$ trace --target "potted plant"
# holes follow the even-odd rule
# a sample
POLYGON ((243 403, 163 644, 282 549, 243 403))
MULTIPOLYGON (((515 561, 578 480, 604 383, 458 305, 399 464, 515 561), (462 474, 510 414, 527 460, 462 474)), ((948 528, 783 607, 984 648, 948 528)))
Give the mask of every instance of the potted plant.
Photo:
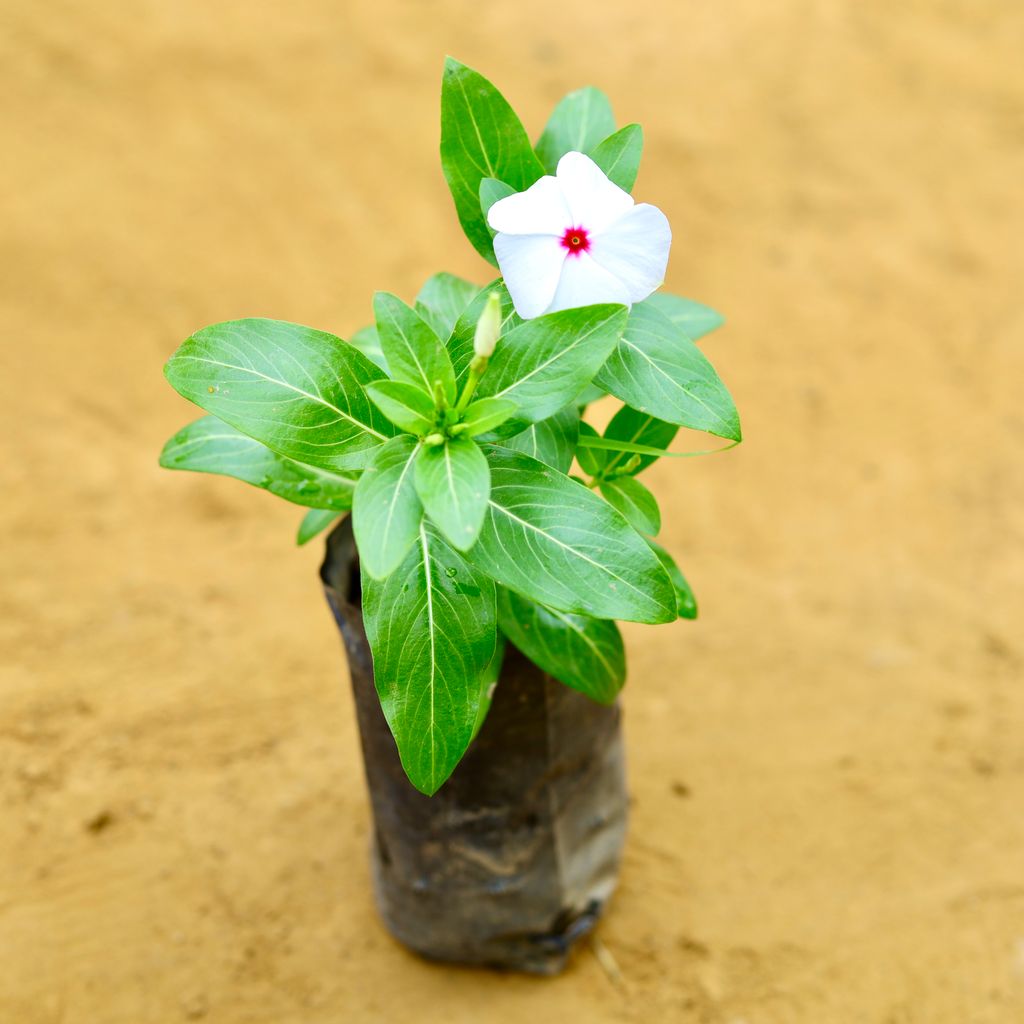
POLYGON ((643 146, 638 124, 616 129, 608 99, 593 87, 572 93, 557 105, 535 147, 506 99, 479 73, 449 58, 444 68, 441 103, 441 163, 467 238, 502 275, 483 288, 443 272, 428 280, 411 306, 387 292, 374 299, 375 323, 346 340, 308 326, 247 318, 203 328, 186 340, 165 366, 172 387, 209 413, 180 431, 162 450, 162 466, 234 476, 309 509, 297 538, 302 544, 333 523, 321 576, 347 649, 375 825, 372 860, 378 904, 391 931, 414 950, 433 958, 549 972, 559 969, 572 943, 592 926, 614 886, 625 831, 626 801, 617 697, 627 674, 617 619, 660 624, 696 616, 696 600, 672 558, 654 539, 661 525, 657 500, 637 477, 657 459, 666 451, 681 425, 739 443, 739 419, 727 390, 694 341, 722 321, 705 305, 660 292, 672 237, 663 212, 630 197, 643 146), (601 434, 580 417, 589 402, 608 394, 623 403, 601 434))

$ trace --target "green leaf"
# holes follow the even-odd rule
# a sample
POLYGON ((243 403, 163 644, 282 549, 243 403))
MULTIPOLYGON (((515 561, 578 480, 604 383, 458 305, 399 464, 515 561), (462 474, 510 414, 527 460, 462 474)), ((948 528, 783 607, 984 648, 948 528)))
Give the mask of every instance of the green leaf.
POLYGON ((654 496, 642 483, 631 476, 621 476, 601 483, 600 488, 602 494, 609 503, 621 512, 626 519, 639 533, 649 536, 657 535, 661 528, 661 519, 660 510, 654 496))
POLYGON ((593 477, 598 477, 602 472, 609 458, 608 454, 600 449, 589 447, 588 441, 599 436, 594 428, 588 423, 580 420, 579 427, 579 434, 575 456, 580 468, 586 473, 593 477))
MULTIPOLYGON (((490 208, 498 201, 516 193, 515 189, 503 182, 493 178, 483 178, 480 184, 479 193, 481 210, 486 221, 490 208)), ((488 231, 493 239, 496 233, 487 223, 488 231)))
POLYGON ((724 323, 724 317, 711 308, 689 299, 662 292, 655 292, 640 304, 654 308, 663 314, 691 340, 696 341, 724 323))
POLYGON ((465 551, 475 543, 483 521, 490 491, 490 473, 487 461, 479 446, 465 435, 450 439, 443 445, 423 446, 416 460, 415 483, 417 493, 430 519, 450 544, 458 550, 465 551))
POLYGON ((464 386, 474 354, 474 337, 478 320, 491 292, 497 292, 501 303, 502 315, 501 330, 503 334, 524 323, 515 312, 512 300, 502 280, 498 279, 480 290, 459 317, 447 346, 455 370, 457 386, 460 390, 464 386))
POLYGON ((619 345, 596 377, 596 382, 628 405, 667 421, 736 441, 741 439, 739 418, 731 397, 711 365, 693 342, 654 307, 639 304, 633 308, 619 345))
POLYGON ((284 457, 333 471, 363 468, 373 457, 374 451, 396 433, 394 428, 365 395, 366 384, 384 378, 383 372, 352 346, 332 335, 291 323, 262 319, 246 319, 217 324, 197 332, 183 343, 165 366, 166 378, 179 393, 284 457))
POLYGON ((499 587, 497 598, 499 628, 517 648, 544 671, 568 686, 603 704, 612 704, 625 682, 626 672, 624 648, 620 632, 614 622, 557 611, 527 599, 503 587, 499 587))
POLYGON ((507 646, 505 637, 500 632, 497 634, 495 651, 484 677, 481 697, 473 730, 471 742, 478 734, 489 712, 503 665, 504 657, 507 646))
POLYGON ((561 100, 555 108, 536 146, 536 153, 548 173, 554 174, 559 160, 566 152, 574 151, 586 154, 606 137, 615 131, 615 121, 609 100, 603 92, 593 87, 586 87, 570 93, 561 100))
POLYGON ((683 574, 679 569, 671 555, 660 545, 651 538, 647 538, 648 543, 667 572, 672 582, 676 595, 678 616, 687 619, 696 619, 698 612, 698 606, 693 592, 683 574))
POLYGON ((575 404, 581 413, 590 404, 597 401, 606 396, 605 390, 592 382, 575 398, 575 404))
POLYGON ((353 530, 362 565, 370 577, 385 579, 403 560, 416 539, 423 516, 423 508, 414 486, 414 466, 420 444, 408 435, 399 435, 381 449, 371 466, 366 469, 355 489, 353 508, 353 530))
MULTIPOLYGON (((588 434, 582 434, 578 443, 580 447, 584 448, 633 454, 639 456, 679 458, 684 457, 698 457, 722 453, 739 445, 741 441, 733 441, 728 444, 715 448, 681 452, 664 450, 657 448, 629 443, 588 434)), ((634 474, 640 466, 639 458, 635 463, 631 457, 620 470, 624 473, 634 474)))
POLYGON ((455 401, 455 377, 450 358, 444 345, 431 326, 414 310, 391 293, 377 292, 374 298, 374 308, 379 338, 392 379, 417 386, 429 395, 434 396, 436 382, 440 381, 449 404, 455 401))
POLYGON ((384 380, 369 384, 366 389, 366 393, 378 408, 398 427, 413 434, 420 435, 430 432, 434 428, 436 416, 434 401, 418 387, 401 381, 384 380))
POLYGON ((623 305, 600 304, 558 311, 529 320, 509 332, 501 338, 477 388, 477 395, 510 399, 519 406, 521 420, 537 422, 555 414, 582 391, 606 361, 621 337, 628 313, 623 305))
MULTIPOLYGON (((612 418, 603 434, 607 440, 621 442, 662 451, 667 449, 677 435, 679 427, 625 404, 612 418)), ((630 454, 620 451, 608 456, 604 469, 610 474, 622 472, 624 465, 630 460, 630 454)), ((644 453, 631 473, 635 476, 658 459, 659 455, 649 452, 644 453)))
POLYGON ((376 326, 370 325, 362 328, 355 332, 350 339, 350 343, 365 355, 368 359, 387 373, 388 369, 386 360, 381 348, 376 326))
POLYGON ((419 315, 431 325, 438 337, 446 340, 451 334, 458 317, 479 290, 477 285, 449 273, 442 272, 434 275, 426 281, 415 299, 415 308, 419 315))
POLYGON ((568 473, 572 463, 581 425, 575 405, 571 403, 551 417, 530 425, 523 431, 500 442, 504 447, 522 452, 564 473, 568 473))
POLYGON ((516 192, 523 191, 544 174, 544 169, 534 154, 527 135, 515 112, 496 88, 482 75, 449 57, 444 68, 441 99, 441 159, 443 171, 453 197, 460 222, 467 237, 481 255, 490 262, 495 263, 490 233, 480 206, 479 185, 484 176, 506 182, 516 192))
POLYGON ((414 786, 429 796, 438 790, 462 758, 479 723, 481 701, 487 699, 497 641, 494 583, 455 552, 424 522, 415 543, 400 567, 382 582, 363 577, 363 617, 373 657, 375 683, 386 720, 396 741, 403 768, 414 786))
POLYGON ((356 476, 333 473, 286 458, 213 416, 206 416, 186 426, 165 444, 160 457, 160 465, 166 468, 218 474, 239 479, 299 505, 341 511, 351 508, 356 476))
POLYGON ((312 509, 304 516, 297 533, 296 542, 298 546, 304 545, 329 527, 340 518, 338 513, 330 510, 316 509, 312 509))
POLYGON ((491 496, 480 537, 466 557, 499 583, 552 608, 596 617, 655 623, 673 620, 677 616, 671 583, 654 554, 620 514, 585 487, 556 470, 521 453, 490 445, 487 454, 491 469, 491 496))
POLYGON ((496 428, 512 416, 518 409, 516 403, 505 399, 491 398, 484 398, 473 402, 466 408, 463 418, 467 435, 474 436, 486 433, 496 428))
POLYGON ((632 191, 638 173, 643 147, 643 131, 639 124, 630 124, 610 135, 597 145, 589 154, 594 161, 614 184, 628 192, 632 191))

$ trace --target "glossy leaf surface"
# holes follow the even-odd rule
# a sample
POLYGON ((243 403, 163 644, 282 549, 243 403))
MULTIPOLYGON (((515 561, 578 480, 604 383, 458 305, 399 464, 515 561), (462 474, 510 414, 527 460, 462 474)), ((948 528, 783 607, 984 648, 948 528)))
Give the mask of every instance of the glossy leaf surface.
POLYGON ((433 428, 436 416, 434 401, 418 387, 401 381, 385 380, 372 383, 366 387, 367 393, 371 400, 390 421, 401 429, 416 435, 420 435, 430 432, 433 428))
MULTIPOLYGON (((603 435, 607 439, 659 450, 666 450, 677 435, 679 427, 626 405, 614 414, 603 435)), ((630 461, 631 453, 609 452, 604 465, 605 472, 610 474, 622 471, 622 467, 630 461)), ((657 460, 658 456, 644 453, 631 473, 635 475, 657 460)))
POLYGON ((431 276, 424 284, 415 298, 415 309, 423 319, 429 323, 439 337, 447 341, 459 316, 479 290, 479 286, 471 282, 450 273, 442 272, 431 276))
POLYGON ((334 473, 286 458, 213 416, 206 416, 186 426, 166 443, 160 457, 160 465, 167 468, 225 475, 244 481, 296 504, 318 509, 329 509, 338 512, 351 508, 356 476, 334 473))
POLYGON ((498 582, 529 598, 556 609, 595 617, 656 623, 676 618, 674 593, 666 573, 646 543, 617 511, 582 485, 528 455, 489 445, 487 455, 491 470, 491 494, 480 537, 466 557, 498 582))
POLYGON ((473 436, 486 433, 498 427, 516 413, 518 407, 514 402, 505 399, 491 398, 485 398, 472 402, 466 409, 463 419, 468 435, 473 436))
POLYGON ((563 683, 601 703, 612 703, 624 684, 626 675, 625 655, 621 634, 614 622, 554 610, 527 599, 503 587, 498 587, 498 617, 501 630, 517 648, 542 669, 563 683))
POLYGON ((449 544, 462 552, 471 547, 479 535, 490 492, 490 472, 487 460, 476 442, 463 435, 436 446, 423 445, 416 459, 414 480, 417 492, 427 514, 449 544))
POLYGON ((615 120, 609 99, 602 91, 594 87, 585 87, 567 94, 555 107, 536 146, 536 152, 547 173, 554 174, 559 160, 566 152, 573 151, 587 154, 604 139, 615 131, 615 120))
POLYGON ((310 509, 301 522, 296 537, 296 543, 300 546, 304 545, 328 528, 340 518, 339 513, 330 510, 318 509, 310 509))
POLYGON ((423 508, 415 489, 414 465, 421 444, 409 435, 399 435, 382 448, 372 464, 363 474, 355 490, 353 506, 353 528, 362 566, 371 577, 384 578, 398 567, 416 539, 423 514, 423 508))
POLYGON ((569 404, 547 419, 531 424, 524 430, 501 441, 503 446, 526 454, 564 473, 568 473, 572 463, 581 425, 575 405, 569 404))
POLYGON ((386 361, 382 351, 376 325, 363 326, 350 337, 349 343, 355 347, 376 365, 387 373, 388 369, 386 361))
POLYGON ((480 205, 479 190, 481 179, 489 177, 506 183, 516 191, 523 191, 543 174, 543 167, 535 155, 526 132, 514 111, 495 86, 477 72, 450 57, 445 64, 442 83, 441 110, 441 164, 463 229, 468 239, 485 259, 496 264, 490 234, 480 205))
POLYGON ((639 480, 627 475, 604 481, 600 486, 601 493, 610 504, 617 509, 638 532, 648 537, 657 535, 661 528, 661 519, 660 510, 653 494, 639 480))
POLYGON ((595 378, 598 384, 630 406, 672 423, 704 431, 732 440, 741 440, 739 418, 732 398, 710 363, 693 342, 658 310, 642 303, 633 308, 619 345, 595 378))
POLYGON ((384 378, 383 372, 354 347, 330 334, 283 321, 248 319, 217 324, 197 332, 183 343, 165 366, 165 374, 176 391, 282 456, 330 470, 362 468, 372 459, 374 453, 396 430, 364 394, 367 383, 384 378))
POLYGON ((594 161, 608 177, 614 183, 627 192, 632 192, 639 169, 643 148, 643 131, 639 124, 630 124, 601 141, 589 154, 594 161))
POLYGON ((394 380, 412 384, 431 396, 435 393, 435 381, 440 383, 449 402, 455 401, 455 376, 446 348, 429 323, 397 297, 388 293, 378 292, 373 300, 379 340, 391 376, 394 380))
POLYGON ((669 552, 654 540, 647 538, 648 543, 657 556, 671 579, 676 594, 678 617, 688 619, 696 619, 698 612, 698 608, 695 596, 688 582, 669 552))
POLYGON ((648 297, 641 305, 646 305, 656 309, 687 335, 692 341, 696 341, 724 323, 724 317, 709 307, 686 298, 659 291, 648 297))
POLYGON ((502 337, 478 386, 477 394, 482 397, 498 397, 514 401, 520 407, 519 418, 528 422, 537 422, 553 415, 578 395, 600 369, 618 343, 626 323, 627 309, 620 305, 603 304, 570 309, 548 314, 526 321, 502 337))
POLYGON ((460 761, 477 729, 482 701, 487 698, 497 638, 494 583, 443 541, 435 531, 424 523, 402 564, 382 582, 363 576, 363 615, 374 664, 375 681, 383 712, 397 744, 403 768, 414 786, 428 795, 435 793, 460 761))

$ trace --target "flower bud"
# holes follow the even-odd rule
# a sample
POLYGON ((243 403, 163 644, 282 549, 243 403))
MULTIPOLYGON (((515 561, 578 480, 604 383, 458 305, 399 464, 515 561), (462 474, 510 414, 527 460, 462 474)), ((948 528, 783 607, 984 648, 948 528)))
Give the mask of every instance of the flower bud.
POLYGON ((502 315, 500 296, 497 292, 490 292, 483 310, 477 324, 474 339, 474 351, 476 355, 485 359, 490 357, 493 353, 500 334, 502 315))

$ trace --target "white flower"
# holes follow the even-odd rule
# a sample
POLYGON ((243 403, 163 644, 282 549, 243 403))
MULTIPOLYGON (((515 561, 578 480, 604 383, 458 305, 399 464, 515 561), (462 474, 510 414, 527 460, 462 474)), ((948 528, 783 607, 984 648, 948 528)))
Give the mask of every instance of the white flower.
POLYGON ((619 303, 630 305, 647 297, 663 282, 671 241, 671 232, 666 216, 650 204, 635 205, 631 196, 612 182, 590 158, 578 152, 568 152, 559 161, 555 176, 545 175, 526 190, 495 202, 488 212, 488 222, 495 231, 494 248, 498 263, 518 315, 526 319, 559 310, 598 303, 619 303))

